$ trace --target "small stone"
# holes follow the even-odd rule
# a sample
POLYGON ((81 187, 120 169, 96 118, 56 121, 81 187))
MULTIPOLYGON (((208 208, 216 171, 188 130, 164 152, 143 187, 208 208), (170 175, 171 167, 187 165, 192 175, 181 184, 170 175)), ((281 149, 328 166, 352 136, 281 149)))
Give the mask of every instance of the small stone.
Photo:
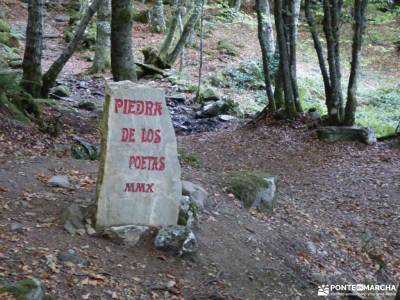
POLYGON ((23 230, 23 225, 19 223, 11 223, 10 228, 11 231, 22 232, 23 230))
POLYGON ((188 228, 184 226, 176 225, 178 226, 171 226, 160 229, 155 239, 155 246, 157 249, 174 252, 180 255, 195 253, 197 250, 197 241, 195 236, 193 232, 188 228))
POLYGON ((311 241, 308 241, 306 242, 307 246, 308 249, 311 254, 316 254, 317 252, 317 248, 315 244, 311 241))
POLYGON ((145 233, 150 227, 145 226, 129 225, 124 226, 115 226, 104 229, 103 235, 110 239, 114 242, 118 244, 124 244, 129 246, 133 246, 137 245, 142 238, 145 233))
POLYGON ((225 122, 234 121, 238 120, 238 118, 234 116, 228 115, 222 114, 224 115, 219 115, 218 117, 220 120, 225 122))
POLYGON ((89 261, 86 259, 81 258, 74 250, 70 249, 70 250, 60 253, 57 257, 60 261, 72 263, 76 265, 82 265, 84 266, 89 265, 89 261))
POLYGON ((82 230, 85 232, 84 216, 81 207, 75 204, 72 204, 72 205, 65 209, 64 210, 61 215, 61 221, 64 225, 64 229, 68 232, 73 235, 78 232, 76 231, 78 230, 82 230))
POLYGON ((96 230, 92 227, 93 226, 89 224, 85 224, 86 229, 86 233, 89 235, 94 235, 96 234, 96 230))
POLYGON ((66 188, 66 189, 70 187, 70 183, 68 177, 69 176, 63 175, 59 175, 51 177, 49 181, 48 182, 51 186, 56 187, 66 188))
POLYGON ((189 196, 191 200, 192 201, 196 204, 199 209, 202 210, 204 209, 205 203, 208 197, 208 192, 201 186, 188 181, 183 180, 182 183, 182 195, 187 196, 189 196))

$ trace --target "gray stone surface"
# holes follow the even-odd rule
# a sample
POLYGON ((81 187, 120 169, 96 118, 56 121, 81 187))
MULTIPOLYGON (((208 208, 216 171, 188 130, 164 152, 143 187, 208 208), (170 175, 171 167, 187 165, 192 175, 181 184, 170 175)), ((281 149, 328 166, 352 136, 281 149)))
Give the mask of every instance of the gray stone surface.
POLYGON ((203 210, 208 196, 208 192, 201 186, 188 181, 183 180, 182 183, 182 195, 187 196, 189 196, 191 200, 195 203, 200 210, 203 210))
POLYGON ((175 133, 165 100, 163 90, 151 88, 127 81, 107 83, 106 96, 102 122, 102 139, 100 167, 96 197, 97 208, 96 221, 96 227, 101 228, 126 225, 143 225, 164 226, 177 224, 181 191, 181 172, 178 159, 175 133), (150 130, 152 130, 153 139, 142 139, 143 129, 145 130, 145 137, 150 135, 150 130), (142 112, 148 111, 147 116, 142 112))
POLYGON ((181 255, 187 254, 191 254, 196 252, 198 247, 196 238, 193 232, 187 227, 177 225, 179 226, 171 226, 164 228, 160 229, 155 239, 155 247, 160 250, 171 251, 181 255))
POLYGON ((57 175, 52 177, 51 177, 48 182, 51 186, 55 187, 68 188, 70 187, 70 183, 68 177, 69 176, 63 175, 57 175))
POLYGON ((325 141, 329 142, 344 141, 358 141, 370 145, 375 144, 377 141, 375 133, 371 128, 368 128, 356 126, 351 127, 343 126, 331 126, 329 127, 322 127, 317 130, 318 138, 325 141))
POLYGON ((145 226, 129 225, 124 226, 116 226, 104 229, 103 235, 110 239, 114 242, 120 244, 126 244, 124 245, 134 246, 141 240, 143 236, 150 227, 145 226))
POLYGON ((86 259, 81 258, 74 250, 70 249, 70 250, 60 253, 57 257, 61 262, 70 263, 77 265, 82 265, 84 266, 89 265, 89 261, 86 259))
POLYGON ((82 211, 81 207, 75 204, 72 204, 72 205, 63 210, 62 214, 61 215, 61 221, 66 231, 73 235, 76 233, 79 233, 78 230, 85 230, 84 217, 83 211, 82 211))

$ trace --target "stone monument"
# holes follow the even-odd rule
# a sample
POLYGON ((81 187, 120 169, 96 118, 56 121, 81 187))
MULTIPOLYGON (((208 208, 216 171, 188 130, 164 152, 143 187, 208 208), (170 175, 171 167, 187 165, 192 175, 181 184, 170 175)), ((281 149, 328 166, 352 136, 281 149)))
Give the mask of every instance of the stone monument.
POLYGON ((175 133, 166 103, 163 90, 152 88, 127 81, 120 82, 109 82, 106 86, 106 94, 101 126, 102 139, 101 148, 100 168, 97 185, 96 198, 96 228, 127 225, 164 226, 177 224, 181 191, 181 172, 177 152, 177 146, 175 133))

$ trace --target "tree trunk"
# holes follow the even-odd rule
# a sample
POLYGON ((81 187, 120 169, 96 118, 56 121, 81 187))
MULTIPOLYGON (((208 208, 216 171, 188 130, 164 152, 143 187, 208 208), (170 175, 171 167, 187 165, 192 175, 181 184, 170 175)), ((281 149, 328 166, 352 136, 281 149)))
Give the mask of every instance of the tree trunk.
POLYGON ((290 67, 291 77, 293 92, 294 100, 297 112, 303 112, 301 105, 299 97, 298 87, 297 80, 297 71, 296 73, 297 65, 297 57, 296 53, 297 49, 296 48, 298 32, 298 19, 299 17, 301 0, 289 0, 287 6, 287 10, 290 12, 288 18, 288 33, 289 39, 290 67))
POLYGON ((331 2, 336 0, 323 0, 324 10, 324 23, 323 25, 327 43, 328 62, 331 86, 331 93, 329 99, 327 99, 328 117, 328 122, 332 125, 340 125, 342 120, 341 117, 341 111, 340 103, 341 105, 340 97, 341 92, 340 75, 336 73, 339 69, 337 64, 337 60, 338 56, 336 52, 337 48, 335 44, 338 34, 334 34, 334 30, 339 30, 335 26, 334 21, 332 16, 333 10, 333 6, 331 2))
POLYGON ((95 55, 92 70, 93 73, 103 72, 110 67, 111 63, 110 59, 110 50, 111 42, 110 38, 111 32, 111 27, 110 23, 111 17, 111 4, 110 0, 102 0, 97 13, 97 17, 96 28, 97 32, 96 36, 95 55))
POLYGON ((137 79, 132 48, 132 41, 133 9, 131 0, 112 0, 112 10, 111 33, 111 59, 112 73, 115 81, 130 80, 135 82, 137 79))
POLYGON ((200 92, 202 80, 202 76, 203 58, 203 39, 204 19, 204 1, 206 0, 202 0, 201 10, 200 25, 200 38, 199 57, 199 61, 198 80, 198 86, 196 95, 196 99, 199 99, 200 92))
POLYGON ((230 3, 230 7, 234 9, 234 11, 239 12, 241 7, 241 0, 231 0, 230 3))
POLYGON ((42 96, 47 97, 49 91, 54 84, 59 74, 69 59, 73 54, 76 48, 77 48, 86 28, 93 16, 96 12, 102 0, 93 0, 92 4, 88 8, 85 14, 79 24, 70 43, 68 44, 66 48, 54 63, 50 67, 46 73, 43 76, 42 96))
POLYGON ((152 30, 153 31, 158 33, 165 32, 166 28, 164 14, 164 9, 163 0, 155 0, 154 5, 152 9, 150 21, 152 30))
POLYGON ((270 69, 269 71, 270 60, 273 56, 274 52, 273 47, 274 44, 272 34, 270 9, 269 8, 269 0, 256 0, 256 6, 258 26, 258 36, 261 49, 264 75, 267 96, 268 98, 268 108, 270 112, 276 111, 276 106, 272 88, 271 78, 270 69))
POLYGON ((28 21, 26 35, 26 41, 24 57, 22 66, 23 68, 23 75, 21 85, 24 89, 34 97, 38 97, 41 95, 42 79, 42 74, 41 63, 43 43, 43 18, 44 0, 29 0, 28 17, 28 21))
POLYGON ((315 20, 312 13, 312 0, 305 0, 305 13, 312 37, 315 49, 317 54, 319 65, 323 79, 325 94, 326 101, 330 100, 331 90, 330 82, 322 47, 320 40, 318 36, 316 27, 315 20))
POLYGON ((293 93, 292 78, 290 68, 290 61, 288 45, 286 37, 284 25, 283 14, 282 0, 276 0, 274 9, 275 13, 275 22, 279 49, 280 65, 281 76, 283 80, 283 87, 285 102, 285 106, 286 114, 288 118, 294 118, 297 112, 295 105, 295 101, 293 93))
POLYGON ((189 38, 199 18, 201 10, 202 4, 202 0, 197 0, 194 7, 192 12, 184 27, 183 31, 177 43, 174 48, 174 49, 171 53, 167 55, 166 62, 166 64, 171 66, 173 65, 186 44, 187 44, 189 38))
POLYGON ((175 32, 178 25, 179 19, 181 12, 181 0, 176 0, 175 3, 175 9, 173 14, 172 17, 171 23, 168 29, 168 32, 160 48, 159 55, 161 59, 167 58, 166 57, 169 49, 172 43, 175 32))
POLYGON ((359 75, 359 68, 363 38, 363 34, 365 30, 366 24, 366 19, 365 17, 368 0, 354 0, 354 16, 355 20, 354 27, 354 32, 352 48, 352 57, 351 68, 348 87, 347 100, 345 111, 345 115, 344 124, 348 126, 353 126, 355 122, 355 116, 357 104, 356 94, 357 92, 357 83, 359 75))

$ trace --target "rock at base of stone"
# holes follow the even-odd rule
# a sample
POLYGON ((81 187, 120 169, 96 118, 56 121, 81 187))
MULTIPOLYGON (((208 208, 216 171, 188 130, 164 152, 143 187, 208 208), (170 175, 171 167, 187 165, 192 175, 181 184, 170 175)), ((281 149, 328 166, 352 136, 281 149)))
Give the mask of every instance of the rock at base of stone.
POLYGON ((193 232, 187 227, 178 225, 179 226, 171 226, 160 229, 155 239, 155 247, 160 250, 171 251, 177 254, 181 255, 192 254, 196 252, 198 247, 196 238, 193 232))
POLYGON ((247 208, 255 208, 260 211, 266 213, 271 213, 275 205, 276 182, 277 180, 276 176, 272 176, 268 174, 253 172, 239 172, 231 175, 228 179, 228 191, 234 194, 243 204, 247 208))
POLYGON ((115 226, 107 228, 103 231, 103 235, 108 238, 114 242, 118 244, 124 245, 133 246, 137 245, 142 239, 145 233, 149 230, 148 226, 127 225, 125 226, 115 226))
POLYGON ((196 203, 188 196, 182 196, 180 206, 180 208, 178 220, 178 225, 181 225, 186 226, 190 228, 197 226, 198 222, 198 212, 199 210, 196 203))
POLYGON ((196 204, 198 209, 203 210, 208 196, 208 192, 201 186, 188 181, 183 180, 182 183, 182 195, 187 196, 189 196, 191 200, 192 201, 196 204))
POLYGON ((328 127, 322 127, 317 130, 317 134, 319 139, 329 142, 344 141, 358 141, 370 145, 375 144, 377 141, 376 136, 374 132, 371 128, 360 127, 356 126, 351 127, 345 126, 332 126, 328 127))
POLYGON ((70 183, 68 177, 69 176, 63 175, 58 175, 51 177, 48 182, 51 186, 56 187, 64 188, 68 189, 70 187, 70 183))
POLYGON ((33 278, 31 279, 26 279, 19 281, 14 284, 6 285, 2 287, 0 285, 0 295, 5 294, 10 294, 16 298, 5 298, 8 299, 35 300, 51 299, 45 296, 43 287, 41 283, 38 279, 33 278))
POLYGON ((72 205, 63 210, 62 214, 61 215, 61 221, 63 225, 65 230, 69 233, 73 235, 79 231, 77 230, 81 230, 85 231, 84 216, 84 214, 81 207, 75 204, 72 204, 72 205))

